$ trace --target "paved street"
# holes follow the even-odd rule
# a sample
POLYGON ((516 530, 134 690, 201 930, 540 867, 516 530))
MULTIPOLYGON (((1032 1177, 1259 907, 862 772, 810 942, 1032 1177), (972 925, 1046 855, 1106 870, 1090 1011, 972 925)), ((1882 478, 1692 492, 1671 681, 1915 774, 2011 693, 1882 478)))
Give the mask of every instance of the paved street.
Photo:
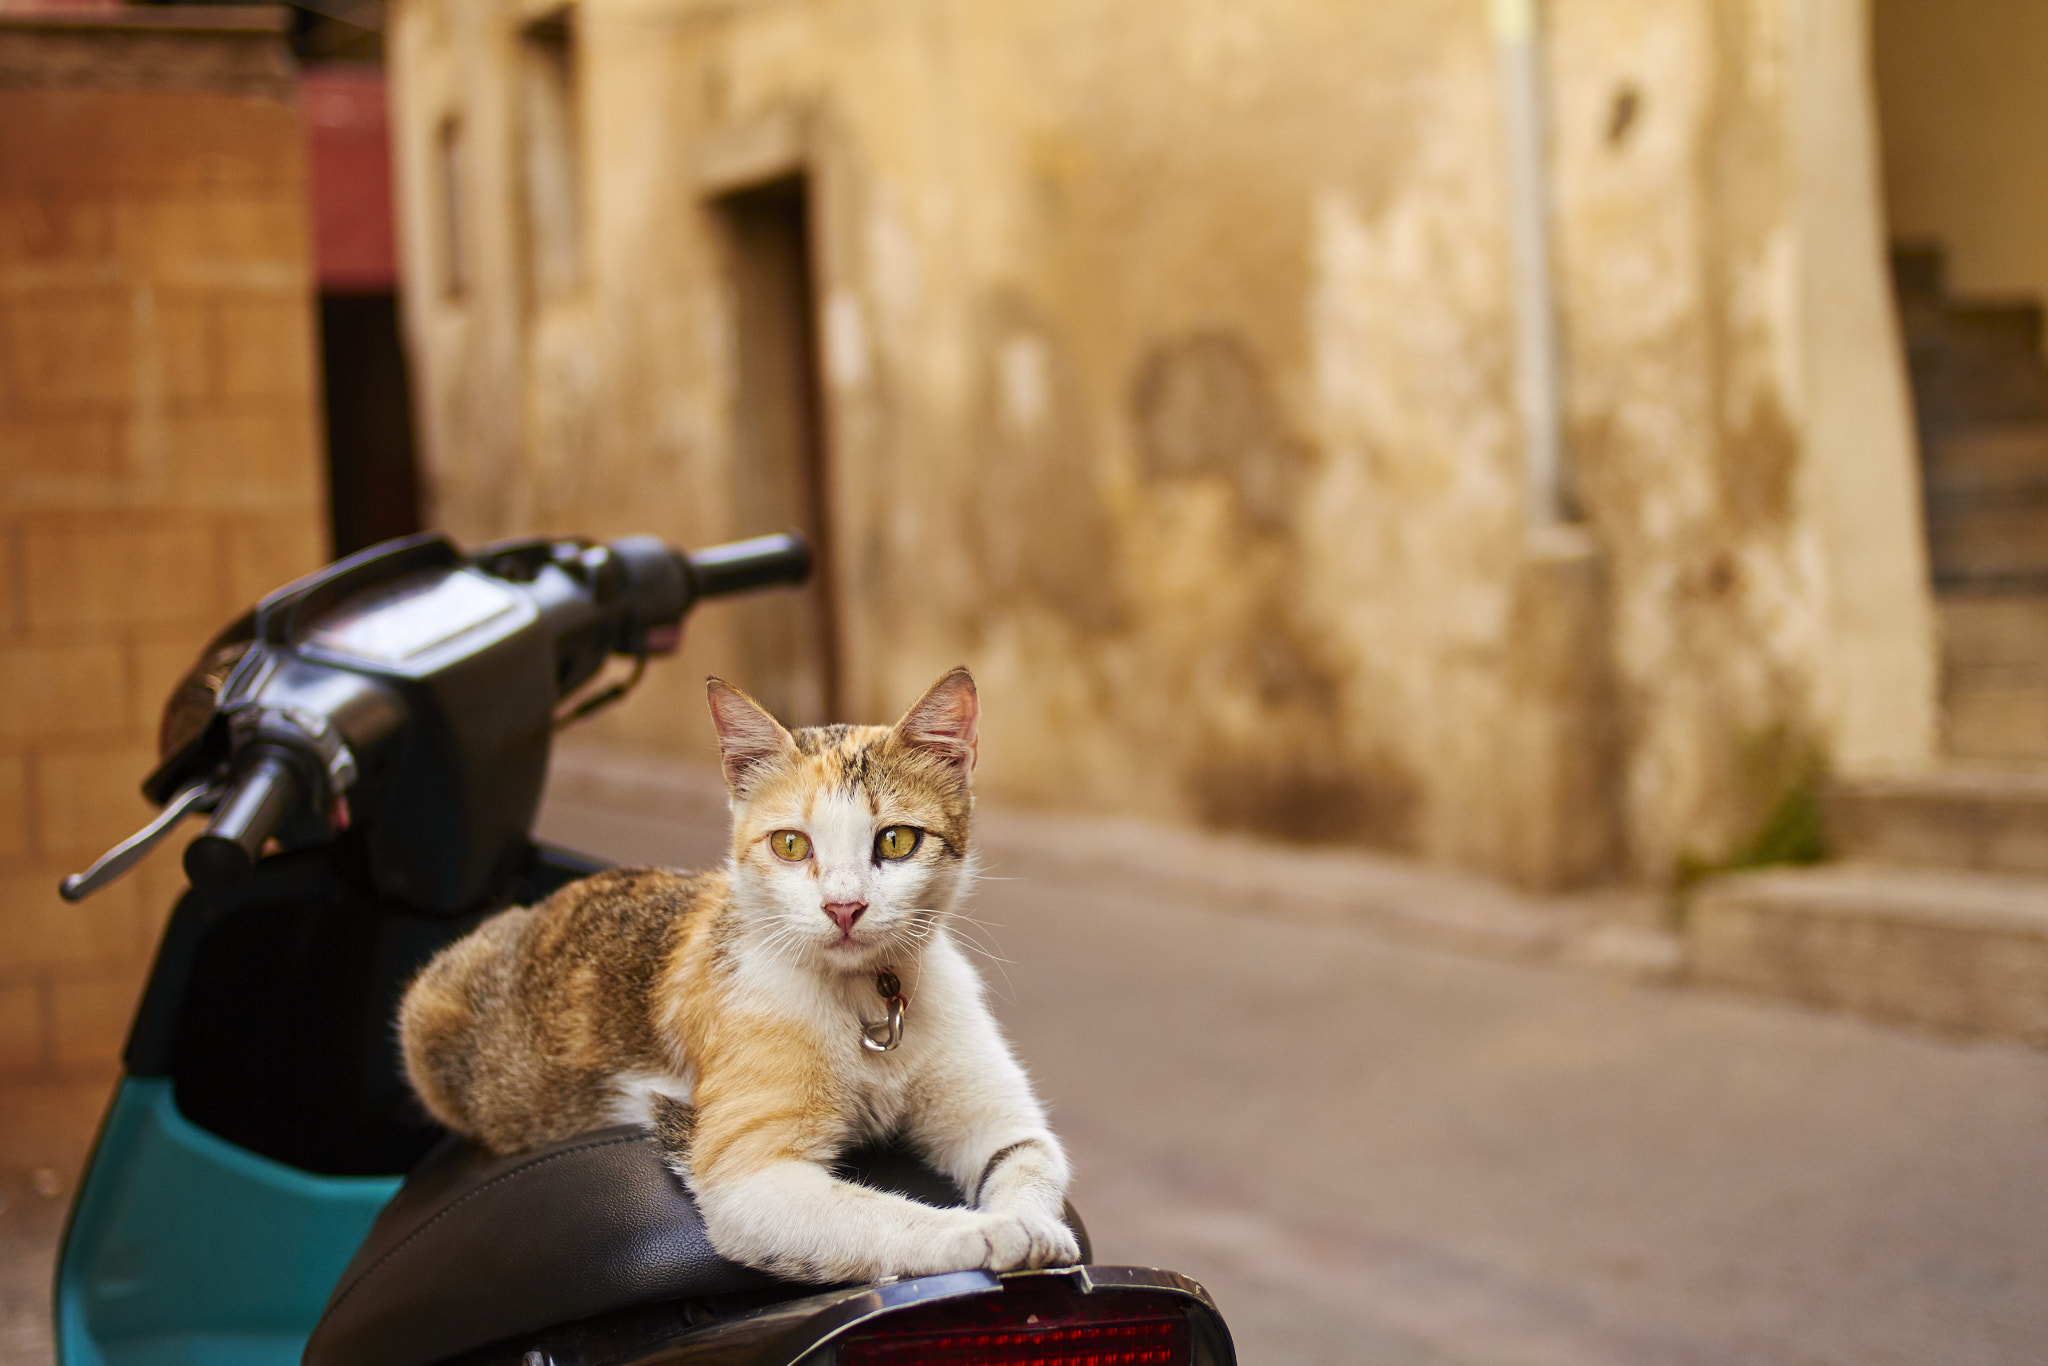
POLYGON ((1081 1193, 1104 1260, 1165 1261, 1209 1283, 1239 1329, 1247 1362, 1528 1364, 2041 1362, 2048 1345, 2048 1060, 2007 1047, 1958 1045, 1746 1001, 1616 984, 1570 970, 1478 961, 1332 929, 1224 914, 1017 858, 1004 861, 1017 880, 984 887, 979 913, 998 923, 1011 964, 1003 1013, 1054 1101, 1083 1173, 1081 1193))
MULTIPOLYGON (((1645 983, 1612 970, 1515 960, 1512 898, 1488 908, 1469 883, 1343 856, 1309 855, 1122 825, 988 814, 977 933, 1006 959, 988 967, 999 1010, 1049 1098, 1081 1170, 1077 1194, 1102 1260, 1168 1264, 1208 1284, 1231 1321, 1247 1366, 1341 1363, 1393 1366, 1796 1366, 2029 1363, 2048 1361, 2048 1057, 2005 1044, 1952 1041, 1735 997, 1645 983), (1460 924, 1493 916, 1495 957, 1450 952, 1300 905, 1283 894, 1291 871, 1323 898, 1347 873, 1402 898, 1440 901, 1460 924)), ((593 785, 552 802, 545 828, 620 858, 697 860, 716 853, 718 810, 710 794, 593 785)))

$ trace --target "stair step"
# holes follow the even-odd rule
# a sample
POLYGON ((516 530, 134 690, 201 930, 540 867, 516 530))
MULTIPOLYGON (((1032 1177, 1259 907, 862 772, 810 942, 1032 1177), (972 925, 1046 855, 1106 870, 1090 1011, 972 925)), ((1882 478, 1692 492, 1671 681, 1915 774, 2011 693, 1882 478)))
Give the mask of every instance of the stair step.
POLYGON ((2048 764, 2048 593, 1949 593, 1937 598, 1942 630, 1944 748, 1955 758, 2007 764, 2020 763, 2048 764))
POLYGON ((1946 435, 1929 454, 1925 476, 1926 489, 1931 504, 2048 495, 2048 424, 2023 424, 1970 430, 1946 435))
POLYGON ((2048 585, 2048 500, 2016 500, 2003 503, 1929 507, 1929 549, 1936 585, 1944 589, 1997 585, 2019 586, 2048 585))
POLYGON ((1893 243, 1889 253, 1894 290, 1899 296, 1918 299, 1939 300, 1946 292, 1946 253, 1942 246, 1934 242, 1901 241, 1893 243))
POLYGON ((1902 334, 1911 360, 1934 359, 1946 354, 1983 358, 2002 354, 2017 355, 2037 354, 2042 322, 2039 306, 2029 300, 1971 300, 1961 303, 1951 300, 1912 298, 1900 300, 1902 334))
POLYGON ((2038 353, 2042 337, 2043 316, 2041 305, 2028 297, 1988 298, 1972 296, 1960 300, 1950 299, 1942 307, 1947 329, 1953 334, 1963 334, 1982 339, 1989 345, 2038 353))
POLYGON ((1941 628, 1943 668, 1949 678, 1964 682, 1980 676, 1983 683, 2014 683, 2037 682, 2048 688, 2048 593, 2032 594, 1981 592, 1942 593, 1936 600, 1941 628))
POLYGON ((1691 971, 1698 980, 1897 1021, 2048 1043, 2048 879, 1998 873, 1833 865, 1733 875, 1703 885, 1689 905, 1686 934, 1691 971))
POLYGON ((1901 311, 1917 424, 1930 447, 1952 434, 1984 427, 2048 422, 2048 368, 2032 339, 2038 332, 2038 314, 2031 318, 2025 310, 1971 310, 1967 315, 1942 305, 1905 302, 1901 311))
POLYGON ((1834 784, 1824 797, 1829 845, 1836 855, 1849 861, 1937 868, 2048 875, 2048 770, 2014 771, 1957 768, 1895 779, 1869 779, 1834 784))
POLYGON ((2002 764, 2048 764, 2048 687, 1948 686, 1943 693, 1944 749, 1955 758, 1967 761, 2002 764))

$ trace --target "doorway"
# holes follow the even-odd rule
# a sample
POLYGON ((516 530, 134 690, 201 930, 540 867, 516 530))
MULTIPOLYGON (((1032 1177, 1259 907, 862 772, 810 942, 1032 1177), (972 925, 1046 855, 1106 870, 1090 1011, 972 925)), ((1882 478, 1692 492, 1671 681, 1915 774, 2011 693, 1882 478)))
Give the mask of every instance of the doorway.
POLYGON ((411 394, 395 292, 353 293, 323 292, 319 299, 325 432, 329 466, 331 551, 337 558, 389 539, 409 535, 422 529, 419 481, 414 448, 411 394))
POLYGON ((817 325, 819 310, 813 268, 810 189, 807 177, 796 175, 721 196, 712 202, 725 237, 734 333, 735 376, 733 522, 740 536, 798 529, 811 541, 816 569, 801 593, 765 595, 736 605, 740 684, 787 725, 798 726, 842 720, 832 538, 817 325))
POLYGON ((1873 0, 1872 41, 1894 277, 1918 428, 1930 559, 1941 622, 1944 744, 1951 758, 2032 767, 2048 764, 2048 354, 2043 351, 2048 283, 2048 92, 2039 75, 2048 61, 2048 9, 2035 0, 1873 0))

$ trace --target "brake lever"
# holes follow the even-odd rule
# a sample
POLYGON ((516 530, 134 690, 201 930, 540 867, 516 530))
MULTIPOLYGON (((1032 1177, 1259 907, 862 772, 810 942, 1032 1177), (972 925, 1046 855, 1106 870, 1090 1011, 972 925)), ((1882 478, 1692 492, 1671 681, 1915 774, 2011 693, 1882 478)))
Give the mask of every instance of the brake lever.
POLYGON ((76 903, 121 876, 150 853, 184 817, 195 812, 212 810, 227 790, 224 784, 201 780, 180 789, 151 822, 103 855, 83 873, 66 876, 59 885, 60 896, 66 901, 76 903))

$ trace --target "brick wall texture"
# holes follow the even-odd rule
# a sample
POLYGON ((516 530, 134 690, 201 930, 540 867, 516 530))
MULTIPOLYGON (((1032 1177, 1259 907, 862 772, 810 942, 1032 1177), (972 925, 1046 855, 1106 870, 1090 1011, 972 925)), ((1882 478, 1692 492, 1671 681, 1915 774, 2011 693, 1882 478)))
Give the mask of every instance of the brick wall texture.
POLYGON ((150 818, 137 786, 152 766, 158 706, 209 636, 262 593, 319 564, 324 548, 313 350, 314 332, 301 133, 288 82, 222 82, 208 44, 250 44, 251 35, 154 34, 139 68, 133 32, 54 34, 51 43, 129 45, 104 65, 122 79, 36 86, 33 33, 7 32, 11 80, 0 88, 0 517, 0 1078, 96 1074, 113 1068, 157 934, 183 884, 175 838, 140 869, 78 906, 61 902, 55 884, 150 818))

